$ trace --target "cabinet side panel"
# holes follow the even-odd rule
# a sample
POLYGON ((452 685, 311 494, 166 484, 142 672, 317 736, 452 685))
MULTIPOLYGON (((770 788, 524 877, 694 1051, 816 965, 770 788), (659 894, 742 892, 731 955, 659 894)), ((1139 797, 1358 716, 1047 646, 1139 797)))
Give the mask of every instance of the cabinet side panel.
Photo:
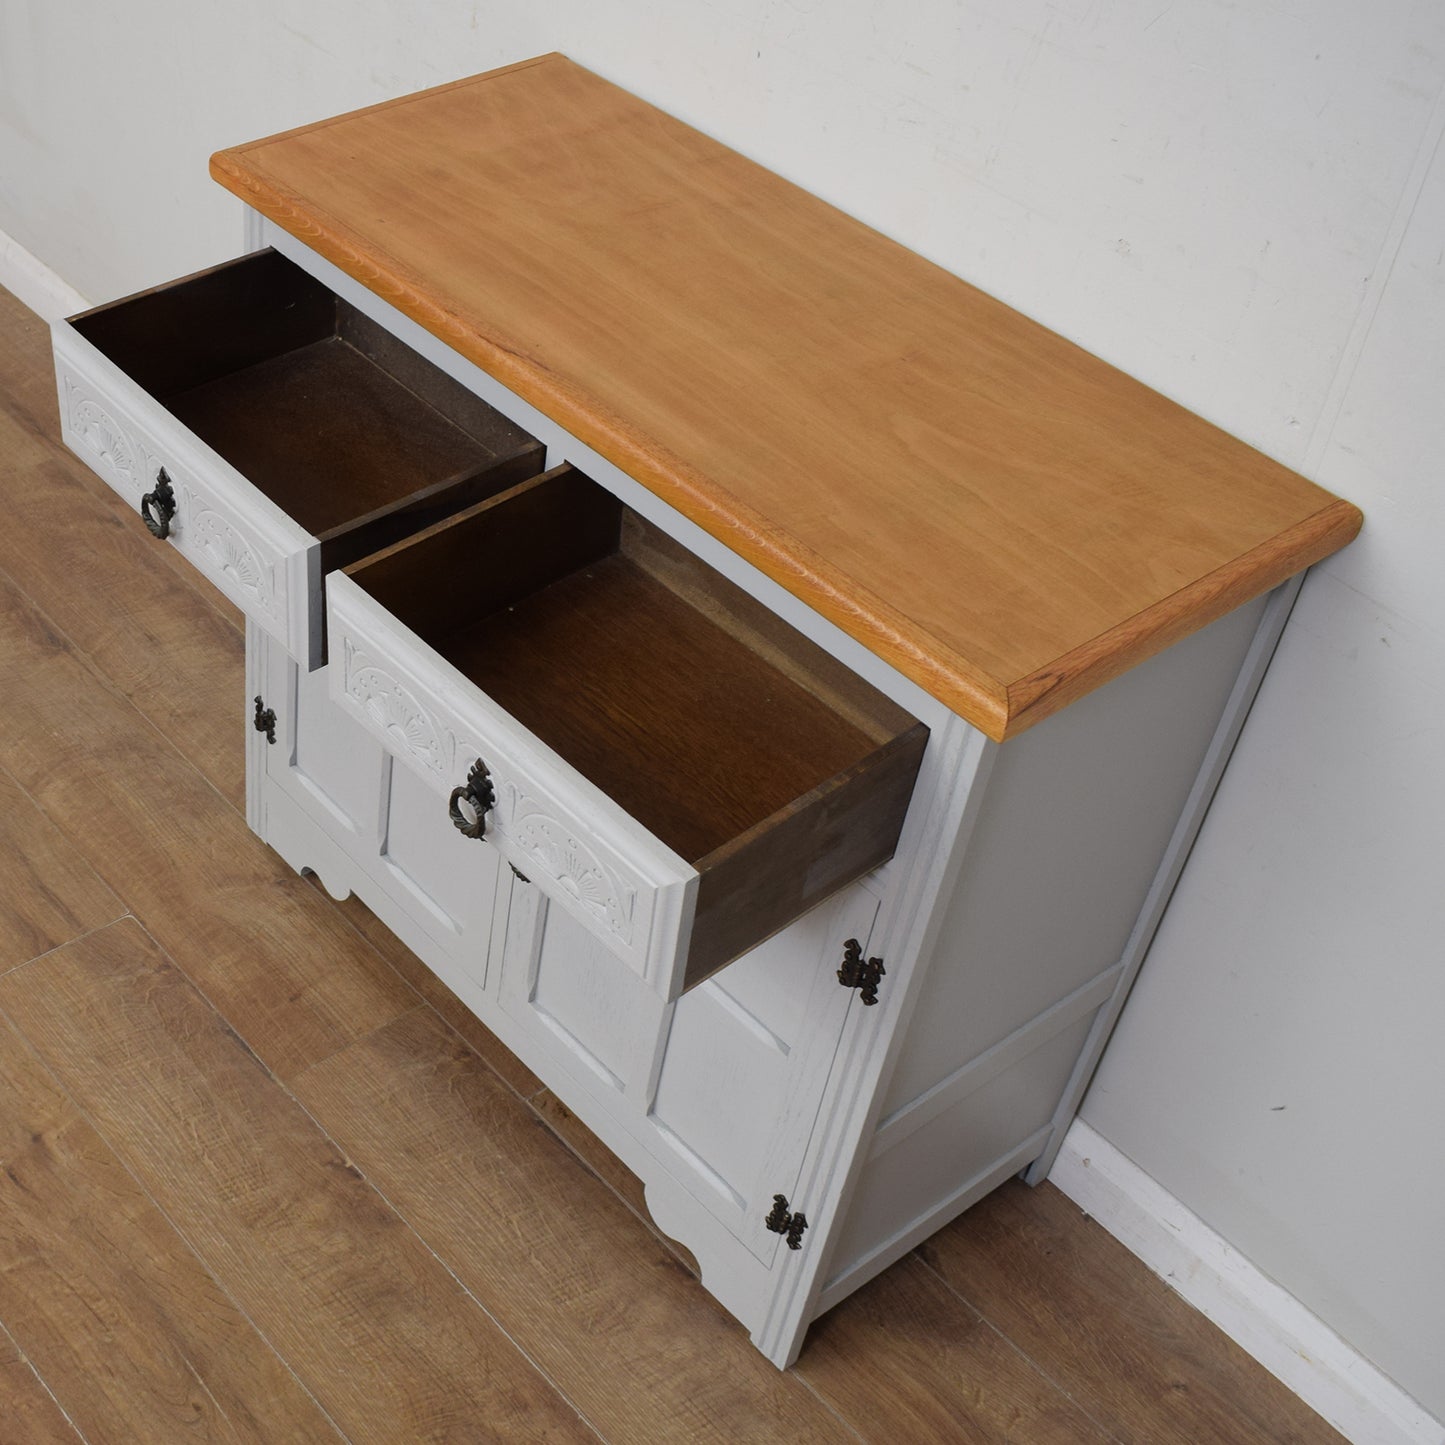
POLYGON ((987 1049, 1120 960, 1255 633, 1265 604, 1263 599, 1230 615, 1000 749, 963 873, 947 906, 922 995, 881 1113, 890 1116, 987 1049))
POLYGON ((833 1253, 830 1274, 820 1297, 820 1308, 827 1308, 995 1186, 1001 1167, 1006 1175, 1028 1159, 1018 1153, 1030 1141, 1041 1141, 1093 1020, 1090 1016, 1076 1022, 906 1136, 899 1143, 869 1157, 850 1207, 847 1221, 833 1253))

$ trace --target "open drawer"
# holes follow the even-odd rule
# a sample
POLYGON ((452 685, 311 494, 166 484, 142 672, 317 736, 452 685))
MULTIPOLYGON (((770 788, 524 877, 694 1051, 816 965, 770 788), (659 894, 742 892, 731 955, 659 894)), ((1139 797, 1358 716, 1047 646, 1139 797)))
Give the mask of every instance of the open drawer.
POLYGON ((927 738, 924 726, 582 474, 565 465, 477 505, 327 579, 332 694, 340 706, 431 782, 461 831, 489 839, 515 867, 666 997, 675 997, 893 854, 927 738))
POLYGON ((53 336, 64 439, 108 484, 139 508, 152 534, 169 541, 300 662, 313 669, 325 660, 321 580, 326 573, 542 469, 541 445, 276 252, 264 251, 56 323, 53 336))

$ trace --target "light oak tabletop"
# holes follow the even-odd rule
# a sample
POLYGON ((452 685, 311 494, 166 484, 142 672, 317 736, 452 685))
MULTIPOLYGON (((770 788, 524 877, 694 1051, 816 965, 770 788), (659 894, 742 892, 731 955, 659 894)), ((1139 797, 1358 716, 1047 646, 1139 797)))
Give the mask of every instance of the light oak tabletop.
POLYGON ((211 173, 243 200, 504 383, 996 740, 1011 736, 1169 644, 1348 543, 1361 525, 1359 510, 900 245, 557 54, 217 153, 211 173))

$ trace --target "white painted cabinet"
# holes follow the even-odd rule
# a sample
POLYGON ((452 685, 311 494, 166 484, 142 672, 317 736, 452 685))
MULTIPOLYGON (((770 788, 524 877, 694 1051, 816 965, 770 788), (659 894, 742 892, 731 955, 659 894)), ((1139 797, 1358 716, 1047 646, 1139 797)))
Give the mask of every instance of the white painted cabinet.
POLYGON ((251 238, 275 249, 56 327, 57 372, 66 436, 81 456, 248 614, 247 815, 257 834, 339 897, 355 892, 644 1182, 649 1210, 697 1258, 704 1283, 780 1367, 794 1358, 810 1321, 1014 1172, 1046 1173, 1139 965, 1286 617, 1296 583, 1255 598, 1000 746, 657 497, 647 486, 278 227, 257 222, 251 238), (317 385, 322 422, 343 418, 350 461, 276 459, 257 437, 310 435, 295 393, 317 385), (157 358, 155 334, 183 337, 193 311, 212 324, 219 307, 224 325, 157 358), (841 972, 848 958, 881 961, 875 1001, 841 972), (279 305, 284 324, 254 318, 256 289, 279 305), (383 434, 357 451, 349 429, 363 421, 383 434), (523 615, 553 630, 513 635, 523 615))

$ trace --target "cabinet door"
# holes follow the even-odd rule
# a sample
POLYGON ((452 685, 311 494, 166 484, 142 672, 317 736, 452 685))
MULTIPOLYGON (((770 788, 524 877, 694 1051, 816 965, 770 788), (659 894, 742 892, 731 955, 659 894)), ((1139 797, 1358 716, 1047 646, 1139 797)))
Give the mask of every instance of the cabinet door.
POLYGON ((520 881, 513 886, 500 988, 501 1007, 547 1049, 547 1080, 567 1103, 580 1091, 601 1105, 644 1145, 655 1166, 766 1264, 782 1242, 762 1224, 777 1192, 806 1212, 806 1203, 791 1198, 854 993, 835 978, 846 939, 868 940, 878 902, 861 883, 845 889, 669 1006, 565 912, 520 881))
POLYGON ((771 1261, 783 1240, 763 1226, 775 1193, 787 1196, 793 1210, 807 1213, 809 1201, 795 1197, 795 1187, 855 991, 842 986, 836 978, 846 940, 856 938, 866 948, 879 904, 862 884, 855 883, 681 998, 675 1006, 648 1117, 659 1145, 673 1157, 672 1174, 761 1260, 771 1261))
POLYGON ((513 875, 500 988, 501 1007, 545 1048, 551 1066, 543 1075, 564 1100, 568 1099, 567 1083, 593 1096, 611 1114, 638 1118, 645 1114, 665 1032, 668 1006, 629 965, 610 952, 596 936, 529 882, 513 875))
MULTIPOLYGON (((478 989, 484 988, 502 863, 498 853, 484 841, 465 838, 450 824, 445 803, 408 770, 395 766, 388 752, 337 708, 328 695, 326 671, 306 672, 275 643, 266 643, 262 671, 265 701, 277 711, 277 745, 265 749, 267 779, 339 846, 352 866, 339 892, 350 888, 391 922, 390 914, 372 890, 379 889, 431 943, 423 955, 435 969, 440 955, 478 989)), ((302 866, 315 866, 330 887, 333 883, 319 861, 302 860, 302 866)))

